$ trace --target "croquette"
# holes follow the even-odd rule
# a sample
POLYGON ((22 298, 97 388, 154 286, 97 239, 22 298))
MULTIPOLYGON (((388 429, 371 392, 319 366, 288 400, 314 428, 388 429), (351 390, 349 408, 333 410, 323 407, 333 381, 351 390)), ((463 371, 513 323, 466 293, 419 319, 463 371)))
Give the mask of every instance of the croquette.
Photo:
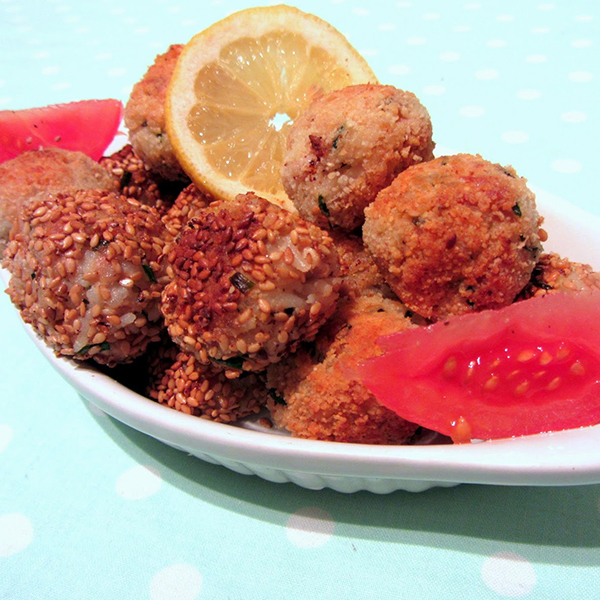
POLYGON ((518 300, 560 292, 570 293, 600 289, 600 272, 596 272, 590 265, 572 261, 555 253, 543 253, 534 269, 529 283, 518 296, 518 300))
POLYGON ((7 292, 23 318, 57 354, 83 360, 90 358, 101 364, 111 365, 131 361, 143 353, 150 342, 157 341, 164 327, 159 310, 160 295, 166 281, 162 255, 166 232, 157 211, 114 192, 84 190, 68 194, 48 195, 30 202, 11 231, 3 265, 11 274, 7 292))
POLYGON ((546 239, 536 207, 534 194, 528 189, 525 179, 517 176, 513 168, 490 163, 479 156, 461 154, 436 159, 410 168, 399 175, 392 184, 380 192, 375 200, 365 211, 366 218, 363 233, 365 244, 392 289, 410 309, 425 318, 433 320, 486 309, 497 309, 512 303, 528 282, 542 250, 542 242, 546 239))
POLYGON ((169 180, 188 180, 175 155, 166 130, 165 107, 167 88, 184 45, 174 43, 164 54, 158 55, 141 80, 135 84, 124 110, 124 120, 129 132, 129 140, 137 156, 141 158, 149 170, 169 180))
POLYGON ((183 352, 173 342, 156 346, 149 361, 149 383, 147 391, 149 397, 164 405, 187 414, 222 423, 232 423, 250 415, 257 414, 266 403, 268 393, 263 381, 255 373, 247 373, 242 377, 229 379, 225 373, 209 365, 200 364, 194 355, 183 352))
POLYGON ((236 200, 214 202, 188 223, 168 252, 168 272, 172 279, 163 292, 161 308, 171 337, 184 351, 194 354, 201 364, 221 364, 225 369, 260 370, 294 349, 300 341, 313 338, 319 328, 333 312, 338 296, 338 261, 331 237, 318 227, 252 193, 238 196, 236 200))
POLYGON ((136 199, 141 203, 154 207, 162 214, 168 210, 185 185, 181 182, 171 182, 148 170, 141 158, 136 155, 132 146, 128 144, 118 151, 109 156, 102 157, 99 162, 114 177, 119 193, 125 196, 136 199))
POLYGON ((45 196, 49 193, 70 192, 81 189, 98 189, 110 191, 117 191, 113 179, 97 162, 80 152, 54 148, 47 148, 24 153, 12 159, 0 164, 0 252, 5 246, 12 226, 24 205, 37 198, 45 196))
POLYGON ((378 402, 372 393, 350 375, 353 365, 373 353, 374 340, 379 336, 401 331, 414 326, 405 315, 406 309, 401 303, 376 294, 358 298, 344 303, 311 344, 302 344, 297 352, 267 369, 267 386, 271 394, 267 404, 275 425, 289 431, 296 437, 339 442, 377 444, 402 444, 408 442, 418 428, 416 424, 406 421, 378 402))
POLYGON ((168 209, 163 217, 163 222, 174 239, 189 221, 200 213, 204 209, 208 206, 213 199, 203 192, 194 184, 188 184, 179 194, 172 205, 168 209))
POLYGON ((329 225, 352 231, 360 227, 364 220, 364 210, 375 198, 379 191, 390 184, 396 175, 410 166, 433 158, 432 126, 428 112, 414 94, 386 85, 365 84, 350 86, 324 95, 315 100, 293 124, 288 135, 282 170, 282 181, 285 190, 302 217, 325 227, 329 225))

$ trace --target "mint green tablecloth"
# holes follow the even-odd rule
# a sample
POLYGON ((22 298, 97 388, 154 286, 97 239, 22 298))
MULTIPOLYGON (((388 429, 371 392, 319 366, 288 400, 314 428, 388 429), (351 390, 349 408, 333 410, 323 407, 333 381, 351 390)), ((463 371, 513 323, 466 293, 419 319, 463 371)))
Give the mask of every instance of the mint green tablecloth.
MULTIPOLYGON (((124 426, 81 400, 39 356, 4 294, 0 301, 0 599, 18 600, 149 599, 154 600, 445 599, 478 600, 503 598, 554 599, 600 598, 600 486, 540 488, 463 485, 416 494, 398 492, 384 496, 304 490, 292 484, 273 484, 201 462, 124 426)), ((474 2, 455 0, 361 2, 357 0, 305 0, 295 4, 326 19, 343 32, 370 63, 381 81, 414 91, 429 109, 439 149, 480 153, 487 159, 512 165, 535 186, 600 216, 597 173, 600 85, 598 36, 600 5, 592 0, 474 2)), ((115 97, 123 100, 154 58, 173 42, 184 42, 207 25, 250 3, 240 1, 0 0, 0 111, 87 98, 115 97)))

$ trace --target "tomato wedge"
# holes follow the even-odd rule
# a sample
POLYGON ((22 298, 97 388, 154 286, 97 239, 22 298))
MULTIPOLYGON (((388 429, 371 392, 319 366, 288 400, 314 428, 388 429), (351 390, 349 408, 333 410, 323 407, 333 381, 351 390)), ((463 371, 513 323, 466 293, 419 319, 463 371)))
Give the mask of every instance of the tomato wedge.
POLYGON ((100 158, 117 133, 123 115, 123 106, 120 101, 112 99, 89 100, 14 111, 8 110, 0 111, 0 163, 8 160, 28 151, 48 147, 55 147, 83 152, 96 161, 100 158))
POLYGON ((357 378, 387 407, 406 419, 451 437, 455 442, 512 437, 600 424, 600 291, 567 294, 552 294, 519 302, 502 309, 457 317, 426 327, 412 329, 380 338, 377 343, 384 352, 357 366, 357 378))

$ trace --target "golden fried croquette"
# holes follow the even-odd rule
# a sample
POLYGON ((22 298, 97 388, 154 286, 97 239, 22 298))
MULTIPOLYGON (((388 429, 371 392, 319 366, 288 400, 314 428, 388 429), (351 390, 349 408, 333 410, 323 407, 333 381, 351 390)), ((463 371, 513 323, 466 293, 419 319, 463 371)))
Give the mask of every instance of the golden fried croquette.
POLYGON ((293 351, 300 341, 313 338, 319 328, 333 312, 338 298, 338 259, 330 235, 318 227, 252 193, 247 193, 234 200, 213 202, 186 225, 167 254, 172 279, 163 292, 161 308, 170 336, 185 352, 193 353, 202 364, 219 364, 226 368, 258 371, 279 360, 286 352, 293 351))
POLYGON ((340 298, 352 298, 373 293, 380 293, 387 297, 395 297, 375 263, 371 255, 365 247, 361 237, 355 234, 346 233, 335 227, 330 231, 339 259, 340 266, 339 275, 341 279, 340 292, 340 298))
POLYGON ((555 253, 546 253, 541 256, 532 273, 531 280, 519 295, 518 300, 559 292, 564 292, 568 293, 600 289, 600 272, 595 272, 590 265, 571 261, 555 253))
POLYGON ((428 112, 414 94, 386 85, 365 84, 346 87, 320 97, 292 124, 288 136, 282 171, 282 180, 286 192, 302 216, 322 226, 333 225, 350 232, 363 224, 365 207, 372 202, 379 191, 391 183, 396 175, 411 165, 430 160, 433 156, 432 126, 428 112))
POLYGON ((182 189, 184 184, 180 182, 171 182, 148 170, 141 158, 136 155, 132 146, 128 144, 118 151, 109 156, 102 157, 99 162, 114 177, 119 192, 123 195, 137 200, 141 203, 155 208, 162 214, 166 212, 182 189))
POLYGON ((165 112, 165 105, 167 89, 176 65, 177 60, 183 48, 181 44, 170 45, 166 53, 158 55, 141 80, 135 84, 124 110, 124 120, 129 132, 129 140, 136 154, 142 159, 149 170, 156 173, 169 180, 188 180, 177 160, 166 131, 165 112))
POLYGON ((267 386, 272 394, 267 404, 275 424, 289 431, 296 437, 342 442, 378 444, 405 444, 417 429, 417 425, 406 421, 379 403, 372 394, 357 381, 349 377, 350 367, 373 353, 374 340, 379 336, 403 330, 414 325, 405 316, 405 308, 401 303, 372 294, 344 303, 331 320, 319 333, 313 344, 301 346, 297 352, 267 369, 267 386))
POLYGON ((232 423, 247 416, 258 413, 267 400, 267 392, 264 382, 260 380, 258 375, 251 373, 239 378, 229 379, 223 371, 217 370, 210 365, 201 365, 193 355, 183 352, 172 342, 156 346, 150 353, 148 362, 149 380, 147 391, 149 397, 171 408, 187 414, 222 423, 232 423))
POLYGON ((537 212, 534 195, 512 168, 490 163, 479 156, 462 154, 441 158, 409 168, 398 176, 390 186, 379 193, 376 199, 367 209, 363 234, 365 243, 392 289, 409 308, 424 317, 433 320, 475 311, 500 308, 511 303, 528 282, 541 252, 545 233, 539 227, 541 220, 537 212))
POLYGON ((109 365, 131 361, 145 352, 148 344, 158 340, 164 328, 159 306, 161 293, 167 278, 163 253, 165 229, 156 210, 113 192, 94 190, 80 190, 72 193, 59 193, 34 200, 26 205, 11 232, 2 265, 12 273, 7 292, 25 322, 30 323, 36 332, 57 354, 80 360, 92 358, 99 363, 109 365))
POLYGON ((203 192, 194 184, 190 184, 180 192, 172 206, 170 206, 163 218, 163 222, 174 239, 179 234, 186 224, 193 218, 200 215, 202 210, 206 208, 213 199, 203 192))
POLYGON ((12 159, 0 164, 0 250, 6 245, 11 227, 16 220, 23 206, 34 199, 44 197, 51 193, 70 192, 80 189, 99 189, 109 191, 116 191, 115 181, 97 162, 80 152, 54 148, 48 148, 24 153, 12 159))

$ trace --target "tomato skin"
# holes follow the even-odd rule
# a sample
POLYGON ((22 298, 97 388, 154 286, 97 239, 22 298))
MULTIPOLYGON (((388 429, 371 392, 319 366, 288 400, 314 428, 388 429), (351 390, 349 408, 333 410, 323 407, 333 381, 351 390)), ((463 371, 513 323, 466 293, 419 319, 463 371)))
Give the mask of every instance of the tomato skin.
POLYGON ((553 294, 522 301, 502 309, 461 316, 426 327, 412 329, 381 338, 376 342, 384 353, 368 359, 357 367, 358 378, 377 397, 378 401, 404 418, 461 441, 510 437, 581 427, 600 423, 600 291, 567 294, 553 294))
POLYGON ((54 147, 83 152, 96 161, 100 158, 117 133, 123 115, 123 106, 120 101, 112 99, 89 100, 14 111, 8 110, 0 111, 0 163, 8 160, 30 150, 36 150, 46 147, 54 147))

